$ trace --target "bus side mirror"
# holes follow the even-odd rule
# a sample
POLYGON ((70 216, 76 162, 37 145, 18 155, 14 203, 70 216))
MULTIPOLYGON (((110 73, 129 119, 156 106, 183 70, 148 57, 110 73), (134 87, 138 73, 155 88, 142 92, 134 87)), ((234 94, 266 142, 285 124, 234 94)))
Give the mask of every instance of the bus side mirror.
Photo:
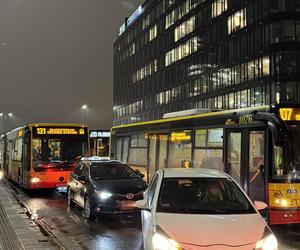
POLYGON ((264 181, 265 178, 265 165, 260 165, 259 168, 261 176, 264 181))

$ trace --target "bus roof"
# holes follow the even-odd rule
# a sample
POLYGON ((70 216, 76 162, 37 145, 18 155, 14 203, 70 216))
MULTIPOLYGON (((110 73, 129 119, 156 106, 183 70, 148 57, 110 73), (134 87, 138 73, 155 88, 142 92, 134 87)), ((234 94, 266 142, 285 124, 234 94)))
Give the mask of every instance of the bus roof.
POLYGON ((88 125, 86 124, 69 123, 68 123, 28 123, 28 125, 26 126, 30 127, 47 126, 55 126, 72 127, 88 127, 88 125))
POLYGON ((121 128, 131 127, 144 125, 148 125, 168 122, 192 119, 204 117, 216 116, 220 115, 229 114, 236 112, 242 112, 261 111, 266 111, 270 110, 270 106, 268 105, 263 105, 265 106, 260 106, 237 109, 219 111, 206 113, 197 114, 177 117, 167 118, 149 121, 142 122, 129 124, 121 125, 112 127, 112 129, 110 130, 121 128))

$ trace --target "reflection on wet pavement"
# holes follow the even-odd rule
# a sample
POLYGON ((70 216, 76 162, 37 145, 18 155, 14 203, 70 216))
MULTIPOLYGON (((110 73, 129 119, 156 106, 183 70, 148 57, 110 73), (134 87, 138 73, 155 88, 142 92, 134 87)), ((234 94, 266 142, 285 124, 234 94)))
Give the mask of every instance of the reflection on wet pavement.
POLYGON ((99 249, 103 250, 122 249, 140 249, 142 242, 141 229, 139 215, 131 216, 123 216, 119 217, 98 219, 94 222, 87 221, 82 215, 82 211, 79 207, 69 208, 67 207, 66 192, 59 190, 61 191, 35 192, 32 194, 24 193, 20 193, 22 199, 34 214, 45 223, 55 236, 59 237, 60 241, 66 242, 66 247, 74 249, 99 249))

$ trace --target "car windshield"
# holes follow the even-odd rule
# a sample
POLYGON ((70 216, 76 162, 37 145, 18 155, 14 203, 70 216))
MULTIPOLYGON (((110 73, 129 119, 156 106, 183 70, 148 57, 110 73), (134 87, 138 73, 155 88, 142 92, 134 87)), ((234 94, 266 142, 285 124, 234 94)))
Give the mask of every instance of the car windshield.
POLYGON ((91 178, 95 180, 100 180, 121 179, 126 179, 137 178, 138 176, 129 166, 124 164, 118 163, 93 163, 91 167, 91 178))
POLYGON ((204 214, 242 214, 255 213, 255 210, 238 186, 229 178, 165 178, 163 181, 160 192, 158 203, 157 212, 172 213, 181 213, 204 214))

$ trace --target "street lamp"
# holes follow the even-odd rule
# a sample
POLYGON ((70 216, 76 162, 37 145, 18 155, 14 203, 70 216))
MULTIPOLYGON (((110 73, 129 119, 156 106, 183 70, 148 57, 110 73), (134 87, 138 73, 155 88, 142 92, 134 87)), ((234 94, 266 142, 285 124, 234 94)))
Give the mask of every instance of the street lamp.
POLYGON ((1 111, 0 116, 3 120, 3 131, 4 129, 3 133, 6 133, 7 119, 11 117, 13 117, 13 113, 9 112, 11 113, 2 113, 1 111))
POLYGON ((86 111, 86 121, 88 125, 89 122, 89 109, 88 105, 84 104, 81 108, 81 109, 86 111))

